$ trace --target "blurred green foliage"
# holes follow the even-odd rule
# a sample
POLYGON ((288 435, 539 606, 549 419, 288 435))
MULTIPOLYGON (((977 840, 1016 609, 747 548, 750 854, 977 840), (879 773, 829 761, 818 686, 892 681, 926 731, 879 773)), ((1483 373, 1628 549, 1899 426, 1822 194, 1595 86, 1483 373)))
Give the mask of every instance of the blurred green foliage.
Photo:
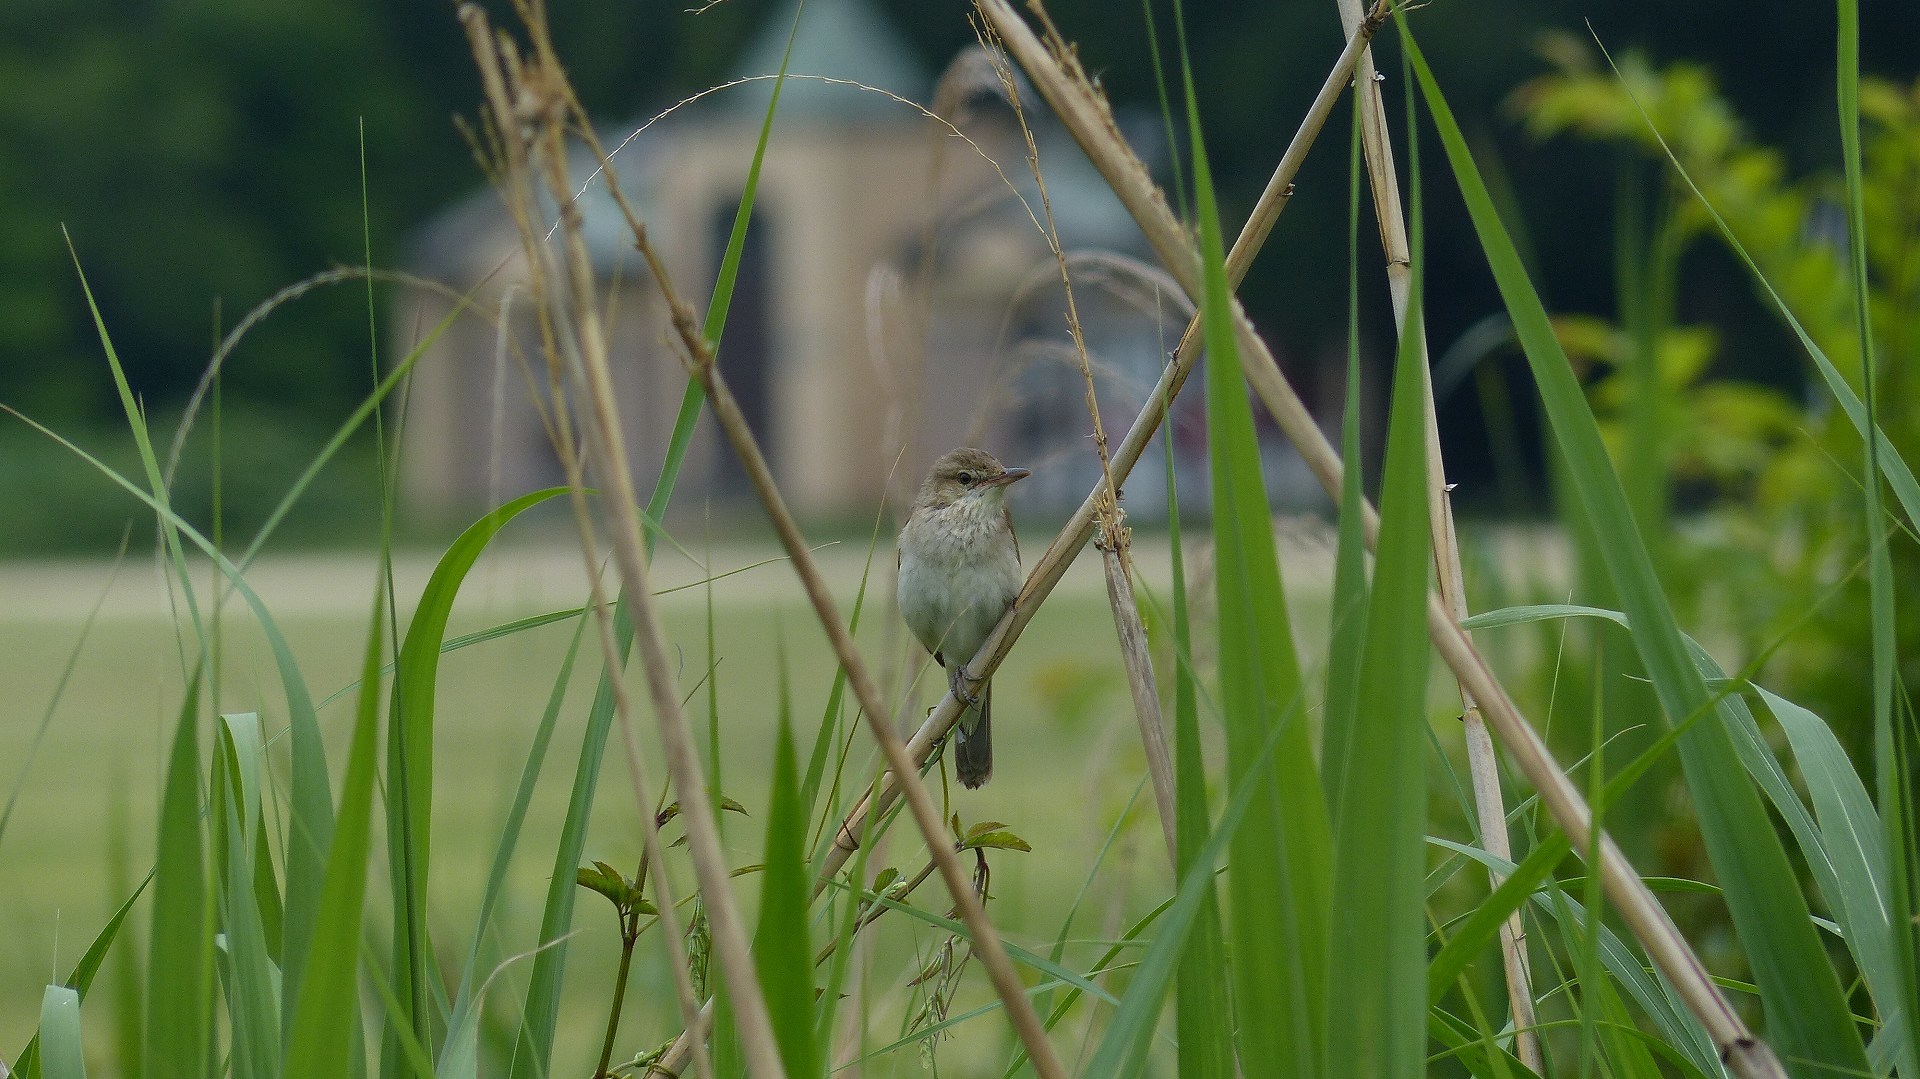
MULTIPOLYGON (((188 5, 132 0, 58 0, 0 7, 0 294, 0 400, 66 432, 114 424, 118 409, 61 232, 69 231, 138 394, 159 413, 181 407, 219 335, 275 291, 338 265, 373 264, 405 266, 414 229, 483 183, 452 118, 472 114, 481 95, 453 4, 345 0, 320 6, 284 0, 210 0, 188 5), (368 197, 360 186, 363 134, 368 197)), ((1472 136, 1499 156, 1524 216, 1552 248, 1540 283, 1561 310, 1605 307, 1609 221, 1583 210, 1604 197, 1606 179, 1586 157, 1529 145, 1496 104, 1543 66, 1532 50, 1538 31, 1570 25, 1573 16, 1556 6, 1492 0, 1414 16, 1472 136)), ((1185 5, 1203 117, 1222 148, 1216 166, 1223 218, 1236 221, 1249 207, 1323 76, 1342 38, 1333 5, 1225 1, 1185 5)), ((1814 161, 1832 161, 1828 20, 1783 7, 1767 18, 1729 0, 1675 6, 1596 0, 1579 12, 1610 45, 1644 44, 1720 72, 1743 113, 1762 118, 1761 138, 1814 161)), ((552 10, 553 36, 589 112, 615 127, 724 79, 749 36, 783 21, 791 0, 735 0, 698 7, 655 0, 578 0, 552 10)), ((1309 158, 1290 211, 1240 291, 1313 400, 1322 396, 1317 360, 1344 351, 1343 282, 1323 258, 1344 244, 1344 161, 1325 152, 1309 158)), ((321 288, 272 314, 233 355, 226 386, 232 413, 264 404, 323 426, 366 393, 370 363, 365 291, 355 283, 321 288)), ((1048 9, 1116 103, 1142 121, 1129 134, 1149 143, 1162 128, 1142 6, 1101 0, 1053 0, 1048 9)), ((1499 304, 1458 215, 1434 215, 1430 337, 1444 347, 1499 304)), ((957 5, 871 0, 933 73, 974 38, 957 5)), ((1450 465, 1473 500, 1491 457, 1480 400, 1463 393, 1443 403, 1450 465)), ((1867 69, 1911 74, 1920 46, 1920 22, 1878 5, 1864 13, 1867 69)), ((1392 327, 1379 274, 1362 274, 1369 353, 1389 352, 1392 327)), ((1174 41, 1171 3, 1151 4, 1163 49, 1174 41)), ((1380 69, 1397 79, 1397 43, 1382 35, 1380 69)), ((497 25, 516 25, 508 0, 484 0, 497 25)), ((60 489, 58 476, 4 481, 60 489)))
MULTIPOLYGON (((1706 509, 1666 546, 1668 587, 1712 612, 1740 646, 1740 664, 1766 659, 1766 678, 1832 722, 1858 763, 1868 760, 1871 739, 1867 591, 1862 558, 1866 525, 1860 491, 1862 441, 1806 368, 1783 388, 1751 381, 1752 368, 1725 348, 1720 324, 1664 325, 1653 340, 1656 450, 1671 498, 1706 509)), ((1843 179, 1836 168, 1794 174, 1784 150, 1755 141, 1708 71, 1690 62, 1657 67, 1641 54, 1621 56, 1617 76, 1580 43, 1560 38, 1550 50, 1560 70, 1524 85, 1515 98, 1530 130, 1541 137, 1566 134, 1615 146, 1654 161, 1666 176, 1665 241, 1645 256, 1691 269, 1690 249, 1718 250, 1722 239, 1710 216, 1669 165, 1649 121, 1817 342, 1859 391, 1862 367, 1848 281, 1843 179)), ((1896 451, 1909 460, 1920 457, 1920 398, 1915 363, 1920 360, 1920 86, 1867 78, 1861 85, 1870 300, 1877 351, 1876 375, 1880 421, 1896 451)), ((1570 353, 1596 365, 1590 393, 1618 462, 1629 455, 1634 341, 1630 328, 1592 317, 1569 317, 1558 326, 1570 353)), ((1898 535, 1893 543, 1904 682, 1920 682, 1920 547, 1898 535)))

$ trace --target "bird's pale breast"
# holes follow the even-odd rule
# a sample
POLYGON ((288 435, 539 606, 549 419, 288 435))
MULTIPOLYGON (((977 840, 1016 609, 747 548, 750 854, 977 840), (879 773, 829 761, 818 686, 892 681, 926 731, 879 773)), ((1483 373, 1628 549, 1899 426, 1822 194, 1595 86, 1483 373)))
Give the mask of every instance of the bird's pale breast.
POLYGON ((907 624, 927 648, 964 662, 971 658, 1017 594, 1021 578, 1016 549, 997 500, 962 499, 948 506, 916 512, 902 532, 900 550, 899 603, 907 624))

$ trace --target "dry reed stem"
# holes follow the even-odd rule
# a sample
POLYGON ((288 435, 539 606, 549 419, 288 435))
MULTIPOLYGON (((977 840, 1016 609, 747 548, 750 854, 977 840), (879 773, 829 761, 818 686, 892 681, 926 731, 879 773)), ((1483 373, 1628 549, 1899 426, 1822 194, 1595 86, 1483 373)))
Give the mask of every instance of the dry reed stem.
MULTIPOLYGON (((588 445, 592 466, 602 477, 612 504, 608 519, 672 782, 680 792, 685 830, 723 970, 734 988, 733 1008, 751 1072, 769 1079, 784 1079, 785 1074, 734 898, 712 808, 679 701, 651 593, 644 549, 595 295, 595 280, 580 232, 579 210, 570 199, 566 162, 567 119, 579 110, 534 7, 519 6, 535 52, 523 62, 506 38, 495 47, 483 12, 471 4, 460 10, 483 75, 500 144, 512 148, 507 161, 521 179, 516 217, 525 217, 532 186, 525 182, 529 154, 543 165, 547 187, 560 205, 566 263, 550 271, 568 286, 561 296, 547 298, 555 317, 545 320, 561 349, 548 348, 549 364, 563 354, 591 409, 588 445)), ((697 1030, 702 1010, 692 994, 664 858, 659 855, 658 828, 638 750, 609 609, 596 593, 596 614, 651 865, 683 1019, 697 1030)), ((551 251, 532 230, 522 230, 535 290, 542 292, 551 251)), ((591 522, 582 517, 582 541, 593 576, 591 522)), ((577 472, 572 485, 577 498, 583 496, 577 472)))
POLYGON ((1178 877, 1177 822, 1172 757, 1167 743, 1163 716, 1147 638, 1137 604, 1126 553, 1131 541, 1130 530, 1123 522, 1111 530, 1103 523, 1094 542, 1101 552, 1109 598, 1136 718, 1139 726, 1168 856, 1178 877))
MULTIPOLYGON (((497 51, 484 11, 468 5, 460 13, 498 132, 488 129, 491 152, 499 165, 495 177, 529 258, 529 284, 541 333, 554 409, 550 421, 542 414, 565 472, 583 560, 588 568, 590 601, 595 612, 597 635, 608 670, 617 672, 624 667, 616 641, 601 578, 585 478, 583 456, 575 442, 565 406, 564 375, 552 322, 557 311, 549 304, 546 260, 534 257, 544 246, 533 224, 537 204, 529 178, 529 141, 509 137, 504 117, 512 116, 501 59, 513 56, 509 42, 502 36, 497 51)), ((669 876, 660 868, 654 873, 655 893, 683 1020, 697 1030, 704 1017, 694 992, 669 876)), ((657 817, 647 808, 651 800, 633 755, 628 756, 643 821, 642 840, 647 863, 664 867, 657 817)), ((702 1050, 695 1059, 695 1073, 703 1079, 714 1079, 710 1055, 702 1050)), ((623 682, 617 677, 612 681, 617 709, 628 709, 623 682)), ((620 713, 625 729, 631 730, 630 714, 620 713)))
MULTIPOLYGON (((1369 47, 1360 58, 1355 81, 1363 147, 1385 259, 1396 326, 1402 335, 1411 334, 1419 353, 1430 531, 1439 590, 1458 624, 1469 612, 1438 427, 1424 322, 1409 322, 1412 257, 1379 80, 1369 47)), ((1482 847, 1502 861, 1513 861, 1495 746, 1474 694, 1456 679, 1462 702, 1462 725, 1482 847)), ((1530 1069, 1539 1072, 1543 1065, 1522 914, 1517 909, 1501 926, 1499 936, 1515 1038, 1516 1057, 1530 1069)), ((1350 35, 1364 20, 1360 0, 1335 0, 1344 26, 1350 35)), ((1489 868, 1490 887, 1497 888, 1505 874, 1489 868)))
POLYGON ((982 46, 1006 100, 1010 103, 1024 138, 1029 169, 1036 182, 1048 245, 1053 256, 1065 297, 1067 326, 1084 388, 1084 405, 1090 417, 1094 448, 1102 476, 1095 498, 1095 514, 1112 610, 1161 825, 1166 839, 1170 867, 1178 873, 1174 778, 1151 660, 1132 587, 1129 530, 1119 507, 1110 452, 1068 262, 1051 209, 1051 199, 1039 161, 1038 148, 1011 68, 989 27, 976 23, 982 46))
MULTIPOLYGON (((801 580, 814 610, 847 674, 868 725, 886 757, 891 773, 901 781, 909 806, 963 923, 1015 1030, 1043 1079, 1064 1079, 1065 1074, 1046 1037, 1046 1033, 963 865, 936 804, 894 729, 883 698, 827 588, 825 580, 780 493, 746 420, 710 355, 695 354, 695 372, 707 390, 709 406, 740 459, 801 580)), ((672 287, 663 277, 661 288, 672 287)))
MULTIPOLYGON (((694 370, 707 390, 709 405, 750 478, 804 586, 817 618, 825 629, 892 773, 901 779, 910 808, 958 912, 1021 1041, 1044 1079, 1064 1079, 1065 1073, 1054 1054, 1038 1016, 958 856, 939 810, 891 723, 887 707, 776 484, 746 420, 709 353, 695 352, 694 370)), ((663 290, 672 287, 664 277, 659 280, 663 290)))
MULTIPOLYGON (((1598 839, 1601 877, 1608 895, 1650 956, 1712 1038, 1723 1059, 1741 1076, 1785 1077, 1770 1048, 1755 1038, 1709 977, 1693 951, 1609 836, 1596 830, 1584 800, 1466 637, 1445 599, 1429 593, 1428 628, 1437 651, 1469 692, 1473 693, 1555 819, 1583 853, 1598 839)), ((1164 200, 1117 131, 1105 104, 1057 33, 1045 45, 1004 0, 975 0, 1017 60, 1133 214, 1168 269, 1196 297, 1199 255, 1190 237, 1173 222, 1164 200)), ((1271 354, 1234 301, 1233 312, 1244 372, 1274 419, 1330 494, 1339 492, 1343 464, 1279 370, 1271 354)), ((1363 503, 1362 525, 1369 545, 1375 541, 1379 519, 1370 504, 1363 503)), ((987 641, 987 649, 996 647, 998 634, 987 641)))
MULTIPOLYGON (((1104 476, 1032 567, 1018 599, 967 666, 987 676, 995 670, 1093 533, 1098 502, 1105 488, 1104 476)), ((1190 320, 1173 356, 1111 459, 1114 482, 1121 485, 1145 450, 1200 356, 1198 316, 1190 320)), ((1128 191, 1147 205, 1165 203, 1144 167, 1116 135, 1115 149, 1088 156, 1125 201, 1128 191), (1138 175, 1123 191, 1114 175, 1138 175)), ((865 795, 839 824, 835 847, 826 856, 823 877, 838 871, 853 851, 869 814, 888 810, 898 796, 897 788, 888 782, 877 797, 865 795)), ((1331 101, 1316 100, 1307 120, 1296 133, 1253 217, 1277 215, 1263 207, 1267 201, 1284 197, 1321 125, 1312 121, 1317 114, 1323 121, 1331 101)), ((948 694, 906 744, 916 766, 925 762, 961 714, 960 703, 948 694)), ((1260 244, 1252 234, 1243 230, 1227 256, 1227 277, 1235 285, 1243 278, 1260 244)), ((1350 48, 1342 57, 1321 92, 1323 98, 1337 98, 1359 50, 1350 48)), ((1177 238, 1185 234, 1168 212, 1166 232, 1177 238)), ((1184 290, 1192 284, 1191 276, 1175 282, 1184 290)), ((816 882, 816 896, 826 884, 816 882)), ((1076 135, 1084 150, 1089 143, 1076 135)), ((1135 219, 1146 227, 1140 211, 1135 219)))
MULTIPOLYGON (((939 811, 891 725, 889 712, 770 470, 745 417, 717 367, 713 353, 650 240, 644 224, 610 182, 637 246, 668 306, 690 373, 702 383, 712 412, 735 451, 794 566, 819 620, 845 670, 870 728, 896 776, 904 776, 909 805, 962 921, 967 925, 973 947, 1008 1012, 1011 1023, 1043 1079, 1064 1079, 1065 1075, 1007 953, 955 851, 939 811)), ((604 169, 610 167, 596 139, 588 138, 604 169)))
MULTIPOLYGON (((745 418, 718 369, 710 347, 650 239, 648 230, 614 183, 607 184, 668 307, 690 374, 701 382, 711 409, 737 454, 791 559, 819 619, 848 675, 869 726, 887 757, 892 775, 907 774, 906 788, 911 808, 963 922, 968 926, 974 948, 1008 1011, 1012 1023, 1043 1079, 1064 1079, 1065 1074, 1046 1039, 1045 1031, 946 833, 946 826, 893 728, 884 701, 844 623, 745 418)), ((668 1068, 687 1051, 692 1021, 661 1062, 668 1068)), ((600 171, 612 171, 609 157, 589 129, 582 136, 598 158, 600 171)), ((843 860, 825 869, 813 892, 816 897, 843 860)), ((572 203, 561 200, 567 213, 577 213, 572 203)))

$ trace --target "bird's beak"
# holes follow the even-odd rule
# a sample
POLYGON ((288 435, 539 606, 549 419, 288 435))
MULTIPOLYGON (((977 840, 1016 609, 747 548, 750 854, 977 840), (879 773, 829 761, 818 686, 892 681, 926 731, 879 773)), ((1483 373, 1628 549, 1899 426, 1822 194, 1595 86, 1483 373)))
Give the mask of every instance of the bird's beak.
POLYGON ((1006 486, 1025 478, 1031 475, 1031 470, 1024 468, 1008 468, 1003 474, 985 482, 985 486, 1006 486))

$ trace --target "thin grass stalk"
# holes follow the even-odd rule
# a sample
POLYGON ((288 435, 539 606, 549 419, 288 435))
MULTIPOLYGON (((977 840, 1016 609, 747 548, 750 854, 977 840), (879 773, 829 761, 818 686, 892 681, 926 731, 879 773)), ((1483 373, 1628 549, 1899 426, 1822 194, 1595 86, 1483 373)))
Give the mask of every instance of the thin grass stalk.
MULTIPOLYGON (((1614 842, 1603 832, 1595 838, 1591 813, 1583 798, 1460 628, 1449 604, 1436 593, 1429 593, 1427 619, 1434 646, 1465 689, 1472 694, 1561 828, 1583 845, 1596 844, 1606 891, 1644 948, 1712 1038, 1723 1059, 1741 1076, 1784 1076, 1771 1051, 1753 1035, 1710 978, 1695 954, 1614 842)), ((1198 251, 1172 218, 1158 189, 1143 190, 1131 180, 1125 162, 1139 162, 1122 141, 1105 104, 1056 33, 1045 45, 1004 0, 975 0, 1009 50, 1115 190, 1177 281, 1197 296, 1198 251)), ((1343 469, 1341 461, 1277 367, 1271 352, 1235 305, 1244 373, 1276 422, 1329 492, 1338 495, 1343 469)), ((1377 539, 1378 519, 1371 506, 1363 503, 1363 524, 1369 546, 1377 539)), ((998 633, 983 646, 983 653, 997 646, 998 633)))
MULTIPOLYGON (((703 338, 690 334, 682 336, 691 360, 692 371, 706 389, 710 408, 748 475, 839 658, 869 726, 906 798, 980 959, 1005 1006, 1015 1030, 1044 1079, 1066 1076, 1046 1039, 1044 1029, 951 841, 937 805, 919 776, 918 767, 892 727, 885 702, 826 586, 825 580, 780 491, 744 415, 721 374, 703 338)), ((643 230, 635 238, 671 307, 685 308, 643 230)))
MULTIPOLYGON (((996 669, 1094 531, 1096 512, 1106 483, 1104 476, 1032 567, 1018 599, 967 667, 988 676, 996 669)), ((1251 222, 1265 220, 1269 229, 1292 188, 1293 179, 1348 78, 1359 49, 1346 49, 1288 148, 1253 213, 1248 227, 1238 236, 1226 259, 1229 282, 1236 285, 1243 279, 1265 234, 1256 235, 1251 222)), ((1168 412, 1200 356, 1198 315, 1190 320, 1175 353, 1112 457, 1113 483, 1122 486, 1168 412)), ((1116 132, 1111 144, 1099 144, 1108 156, 1097 155, 1085 139, 1078 140, 1124 202, 1130 193, 1141 207, 1157 206, 1164 217, 1165 231, 1177 243, 1184 230, 1172 216, 1144 166, 1119 138, 1104 103, 1095 96, 1088 104, 1089 115, 1116 132)), ((871 813, 888 811, 899 795, 890 776, 877 795, 864 796, 839 824, 834 848, 827 853, 816 894, 826 887, 825 878, 838 871, 856 849, 858 836, 871 813)), ((923 764, 962 714, 960 703, 948 694, 906 744, 916 766, 923 764)), ((1009 10, 996 18, 990 0, 976 6, 999 31, 1002 18, 1018 19, 1009 10)), ((1144 229, 1151 210, 1133 212, 1144 229)), ((1378 25, 1370 22, 1364 32, 1370 37, 1378 25)), ((1181 289, 1188 289, 1192 280, 1178 279, 1181 289)), ((1049 104, 1059 113, 1061 106, 1050 97, 1049 104)))
MULTIPOLYGON (((696 795, 705 788, 672 680, 646 569, 644 545, 608 368, 605 341, 594 302, 592 273, 580 235, 578 210, 568 198, 565 121, 571 98, 543 27, 531 8, 520 9, 537 50, 525 68, 505 38, 496 45, 483 11, 469 4, 461 10, 515 188, 525 197, 515 205, 536 297, 546 293, 548 247, 529 226, 532 185, 527 174, 533 158, 541 158, 548 186, 561 207, 567 265, 553 274, 570 285, 569 293, 543 302, 550 365, 560 344, 592 410, 587 449, 596 471, 608 480, 615 552, 630 603, 673 784, 681 793, 689 846, 726 976, 740 987, 733 1002, 755 1075, 785 1078, 730 885, 710 802, 696 795)), ((643 846, 653 870, 655 893, 683 1020, 698 1031, 702 1012, 693 992, 649 785, 638 759, 631 709, 623 678, 610 680, 642 823, 643 846)), ((585 515, 580 453, 565 453, 605 662, 611 671, 623 667, 610 608, 599 583, 590 519, 585 515)), ((712 1072, 704 1052, 697 1061, 703 1078, 712 1072)))
POLYGON ((1112 461, 1067 259, 1051 209, 1051 200, 1040 164, 1037 145, 1010 65, 987 28, 980 27, 984 50, 1004 96, 1012 106, 1026 144, 1027 161, 1038 190, 1046 240, 1055 260, 1065 298, 1067 325, 1084 385, 1084 401, 1091 423, 1094 448, 1102 477, 1095 498, 1097 533, 1114 618, 1168 854, 1170 867, 1178 868, 1173 768, 1144 630, 1133 591, 1130 558, 1130 529, 1125 525, 1112 472, 1112 461))
MULTIPOLYGON (((690 372, 706 391, 710 407, 740 459, 805 588, 895 776, 905 776, 909 801, 931 854, 971 936, 975 953, 980 957, 1038 1071, 1046 1079, 1065 1075, 1046 1040, 1045 1032, 947 834, 945 824, 918 774, 918 762, 910 759, 889 722, 890 713, 852 639, 741 410, 718 369, 708 338, 696 328, 690 307, 679 294, 651 242, 646 227, 610 182, 620 209, 666 303, 690 372)), ((578 213, 560 188, 554 192, 565 208, 564 221, 578 213)), ((825 869, 813 892, 816 896, 844 859, 825 869)), ((667 1056, 676 1058, 688 1038, 685 1031, 667 1056)), ((592 144, 604 170, 610 166, 595 140, 592 144)))
MULTIPOLYGON (((1369 46, 1360 57, 1355 82, 1362 143, 1386 265, 1385 269, 1397 328, 1413 336, 1420 360, 1426 448, 1427 494, 1438 589, 1459 622, 1470 615, 1438 428, 1424 318, 1408 319, 1412 258, 1381 88, 1369 46)), ((1475 696, 1456 680, 1461 699, 1463 731, 1481 841, 1486 850, 1504 861, 1513 861, 1495 746, 1475 696)), ((1532 1071, 1542 1069, 1541 1048, 1534 1030, 1536 1019, 1523 918, 1517 910, 1503 925, 1500 934, 1503 967, 1515 1033, 1516 1056, 1532 1071)), ((1336 0, 1344 29, 1353 37, 1366 20, 1360 0, 1336 0)), ((1489 868, 1490 887, 1498 888, 1501 875, 1489 868)))

